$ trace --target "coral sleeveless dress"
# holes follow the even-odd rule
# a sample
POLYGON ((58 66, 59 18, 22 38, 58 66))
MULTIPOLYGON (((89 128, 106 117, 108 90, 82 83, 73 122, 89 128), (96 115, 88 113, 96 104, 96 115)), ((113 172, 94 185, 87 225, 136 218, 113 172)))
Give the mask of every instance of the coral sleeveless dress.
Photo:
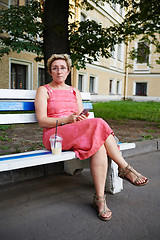
MULTIPOLYGON (((91 118, 93 119, 88 119, 69 124, 64 125, 62 126, 58 126, 57 132, 63 139, 62 146, 62 150, 70 150, 74 151, 77 157, 82 160, 87 158, 93 155, 102 146, 109 135, 112 134, 114 135, 112 130, 109 126, 103 119, 99 118, 91 118)), ((76 92, 72 86, 69 90, 65 90, 51 89, 48 85, 44 85, 47 89, 49 96, 47 108, 47 116, 55 118, 62 117, 66 117, 78 111, 76 92)), ((43 128, 43 143, 46 149, 50 150, 50 143, 49 139, 51 135, 55 133, 55 128, 43 128)))

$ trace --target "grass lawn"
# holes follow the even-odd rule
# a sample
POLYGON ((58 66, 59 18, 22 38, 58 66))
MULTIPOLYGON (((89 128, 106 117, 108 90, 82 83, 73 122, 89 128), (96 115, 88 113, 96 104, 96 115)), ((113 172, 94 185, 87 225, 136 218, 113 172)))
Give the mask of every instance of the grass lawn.
POLYGON ((123 101, 109 101, 111 102, 97 103, 93 103, 93 108, 95 115, 95 117, 99 117, 102 118, 107 121, 108 120, 112 119, 113 120, 120 120, 118 121, 125 120, 140 120, 150 122, 155 122, 160 123, 160 103, 156 102, 143 102, 123 101))

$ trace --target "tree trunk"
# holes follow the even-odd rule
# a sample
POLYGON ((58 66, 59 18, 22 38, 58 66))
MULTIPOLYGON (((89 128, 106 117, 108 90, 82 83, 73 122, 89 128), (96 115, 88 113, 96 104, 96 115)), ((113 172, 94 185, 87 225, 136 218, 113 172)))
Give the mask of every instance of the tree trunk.
MULTIPOLYGON (((44 12, 44 17, 43 21, 45 25, 44 36, 44 57, 46 73, 45 78, 46 76, 46 83, 48 83, 52 81, 51 76, 47 73, 47 69, 46 64, 48 59, 52 54, 57 53, 65 53, 70 54, 68 36, 68 16, 69 0, 47 0, 45 1, 44 12)), ((71 81, 70 76, 69 77, 66 81, 67 84, 71 85, 71 81)))

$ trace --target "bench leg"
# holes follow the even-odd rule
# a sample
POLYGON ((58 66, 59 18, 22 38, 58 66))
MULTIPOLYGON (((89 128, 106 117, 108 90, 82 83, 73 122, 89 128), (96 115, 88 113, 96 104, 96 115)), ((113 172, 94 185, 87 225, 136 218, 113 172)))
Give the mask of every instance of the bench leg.
MULTIPOLYGON (((123 181, 122 179, 118 177, 118 166, 114 161, 109 158, 108 159, 108 172, 107 176, 106 183, 105 191, 110 192, 108 193, 115 194, 121 192, 123 189, 123 181)), ((83 170, 84 169, 89 169, 89 159, 84 160, 80 160, 76 158, 76 159, 69 160, 64 162, 64 170, 67 174, 72 175, 76 175, 80 174, 83 170)))
POLYGON ((105 190, 110 193, 113 194, 115 194, 121 192, 123 189, 123 179, 119 178, 118 175, 118 166, 113 160, 108 157, 108 172, 106 181, 106 185, 105 190))
POLYGON ((89 167, 89 159, 83 160, 82 160, 75 158, 76 159, 69 160, 64 162, 64 172, 70 175, 76 175, 80 174, 83 170, 84 169, 88 169, 89 167))

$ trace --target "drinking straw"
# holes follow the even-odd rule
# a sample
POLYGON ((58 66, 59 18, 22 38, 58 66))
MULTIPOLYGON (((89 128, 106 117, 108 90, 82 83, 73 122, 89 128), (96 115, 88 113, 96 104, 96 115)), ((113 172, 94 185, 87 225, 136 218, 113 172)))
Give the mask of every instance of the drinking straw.
POLYGON ((57 132, 58 120, 56 122, 56 129, 55 136, 54 147, 55 149, 57 135, 57 132))

